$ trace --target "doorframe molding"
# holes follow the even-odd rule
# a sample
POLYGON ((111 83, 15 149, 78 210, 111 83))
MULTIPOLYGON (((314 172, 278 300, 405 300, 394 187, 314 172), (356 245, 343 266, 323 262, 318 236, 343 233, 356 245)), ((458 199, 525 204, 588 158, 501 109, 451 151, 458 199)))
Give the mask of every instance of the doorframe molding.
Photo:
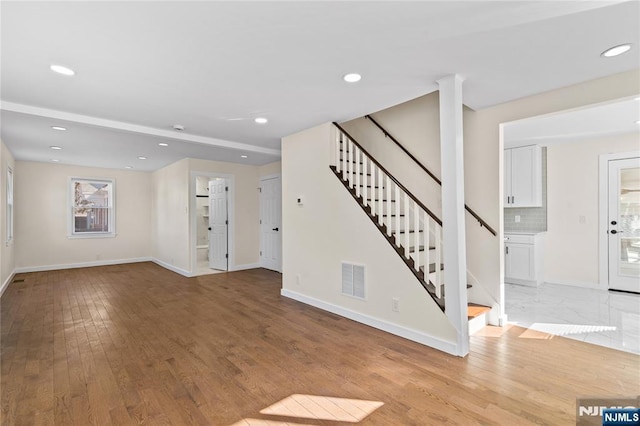
POLYGON ((599 213, 598 226, 598 246, 599 288, 607 290, 609 286, 608 243, 608 236, 607 232, 608 226, 608 179, 609 181, 608 165, 609 161, 621 160, 635 158, 640 158, 640 151, 630 151, 632 152, 611 153, 599 155, 599 184, 598 199, 599 205, 598 209, 599 213))
MULTIPOLYGON (((280 178, 280 182, 282 186, 282 176, 281 173, 273 173, 275 174, 270 174, 259 177, 260 188, 263 181, 272 179, 276 178, 280 178)), ((282 232, 280 235, 281 241, 280 264, 278 270, 278 272, 282 273, 282 266, 283 262, 282 255, 282 232)), ((259 231, 259 251, 262 247, 262 233, 260 228, 259 231)), ((259 201, 259 212, 263 211, 262 210, 262 196, 260 192, 259 201)), ((265 267, 261 256, 259 254, 258 259, 260 267, 265 267)), ((281 219, 280 217, 282 223, 282 207, 281 210, 281 219)), ((282 199, 282 187, 280 189, 282 199)))
POLYGON ((235 226, 235 176, 231 174, 202 171, 191 171, 189 182, 189 204, 190 252, 190 263, 192 276, 197 275, 197 245, 196 200, 196 177, 205 177, 209 179, 222 178, 227 180, 229 188, 227 202, 228 222, 228 250, 229 254, 227 268, 228 271, 235 270, 235 234, 234 230, 235 226))

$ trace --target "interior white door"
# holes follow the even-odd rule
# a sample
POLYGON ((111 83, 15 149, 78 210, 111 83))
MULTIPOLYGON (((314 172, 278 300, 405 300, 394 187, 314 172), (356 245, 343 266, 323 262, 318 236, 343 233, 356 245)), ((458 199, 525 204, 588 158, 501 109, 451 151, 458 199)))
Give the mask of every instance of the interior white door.
POLYGON ((281 180, 279 176, 273 178, 261 179, 260 206, 260 263, 262 267, 281 272, 281 254, 282 250, 281 225, 281 180))
POLYGON ((630 158, 632 159, 612 160, 608 162, 608 242, 609 288, 613 289, 640 293, 640 158, 630 158))
POLYGON ((209 267, 213 269, 222 270, 228 270, 228 217, 227 202, 228 186, 225 179, 216 179, 209 182, 209 267))

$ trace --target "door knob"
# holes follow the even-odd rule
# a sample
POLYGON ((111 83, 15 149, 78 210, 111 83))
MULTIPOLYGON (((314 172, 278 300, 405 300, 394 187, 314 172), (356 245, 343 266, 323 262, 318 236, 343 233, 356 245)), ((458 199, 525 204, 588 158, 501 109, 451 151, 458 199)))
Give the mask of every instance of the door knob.
POLYGON ((274 231, 279 231, 279 228, 276 227, 276 228, 271 229, 274 231))
POLYGON ((619 232, 616 230, 611 230, 610 233, 612 234, 616 234, 619 232))
POLYGON ((617 223, 614 219, 612 222, 611 220, 611 225, 616 225, 617 223))
POLYGON ((210 227, 208 227, 208 230, 210 231, 213 229, 210 227))

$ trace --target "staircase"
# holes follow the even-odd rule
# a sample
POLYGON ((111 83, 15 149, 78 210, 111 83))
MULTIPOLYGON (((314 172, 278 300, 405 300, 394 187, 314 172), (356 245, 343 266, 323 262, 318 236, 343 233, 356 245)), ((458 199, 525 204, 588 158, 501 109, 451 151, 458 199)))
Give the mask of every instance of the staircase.
POLYGON ((338 131, 333 153, 334 163, 330 168, 409 268, 440 309, 445 310, 442 276, 442 222, 425 206, 418 200, 375 159, 336 124, 338 131))
MULTIPOLYGON (((338 124, 334 123, 338 130, 332 152, 332 164, 330 168, 377 228, 411 271, 430 296, 444 313, 445 307, 445 289, 443 281, 442 221, 409 191, 342 128, 338 124)), ((486 312, 491 309, 484 306, 470 304, 467 309, 470 326, 474 323, 474 332, 486 324, 486 312)))

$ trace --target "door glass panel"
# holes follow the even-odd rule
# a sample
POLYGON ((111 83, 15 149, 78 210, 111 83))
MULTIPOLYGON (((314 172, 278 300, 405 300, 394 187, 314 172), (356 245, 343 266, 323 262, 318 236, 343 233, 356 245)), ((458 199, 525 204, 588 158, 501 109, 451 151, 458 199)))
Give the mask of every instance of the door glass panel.
POLYGON ((640 277, 640 168, 628 168, 620 170, 619 215, 618 233, 619 233, 620 248, 619 271, 622 275, 640 277))

